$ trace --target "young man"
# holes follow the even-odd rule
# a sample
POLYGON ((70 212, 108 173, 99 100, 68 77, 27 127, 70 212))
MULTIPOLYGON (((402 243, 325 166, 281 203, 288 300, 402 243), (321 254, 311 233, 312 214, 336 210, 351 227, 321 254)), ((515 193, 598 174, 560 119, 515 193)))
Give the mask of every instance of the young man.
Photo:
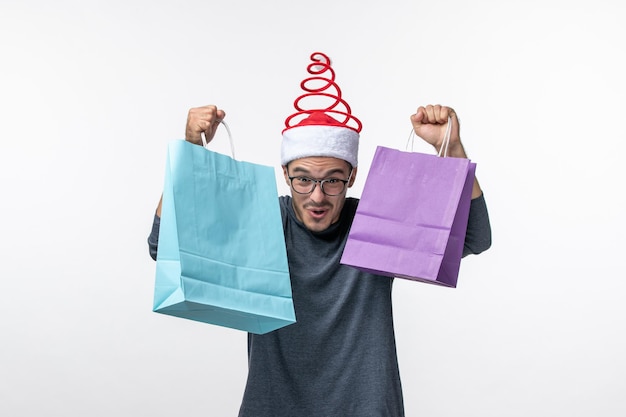
MULTIPOLYGON (((285 180, 291 188, 291 196, 279 197, 297 322, 264 335, 248 334, 249 373, 239 417, 404 417, 403 400, 396 351, 392 311, 392 278, 367 273, 339 263, 359 200, 345 197, 356 178, 360 123, 357 118, 358 128, 350 127, 344 122, 352 117, 348 105, 347 112, 325 111, 299 111, 307 117, 299 123, 284 129, 281 159, 285 180), (348 116, 341 122, 330 116, 328 112, 348 116)), ((447 125, 451 123, 448 156, 466 158, 460 139, 458 119, 451 107, 429 105, 418 109, 410 118, 416 134, 439 150, 447 125)), ((479 184, 474 181, 464 254, 477 254, 489 248, 491 241, 491 231, 486 206, 479 184)), ((189 110, 185 140, 200 145, 202 132, 210 141, 226 112, 212 105, 189 110)), ((160 212, 160 203, 149 240, 151 255, 156 258, 160 212)), ((334 71, 328 84, 334 84, 334 71)), ((339 95, 336 102, 343 101, 339 95)))

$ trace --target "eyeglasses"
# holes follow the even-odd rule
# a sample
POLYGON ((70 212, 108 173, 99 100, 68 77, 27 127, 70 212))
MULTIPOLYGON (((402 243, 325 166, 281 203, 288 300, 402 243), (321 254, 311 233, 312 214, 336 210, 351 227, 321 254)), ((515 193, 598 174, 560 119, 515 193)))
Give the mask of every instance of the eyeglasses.
POLYGON ((299 194, 309 194, 313 192, 318 182, 323 193, 328 196, 336 196, 340 194, 345 190, 346 184, 350 181, 352 172, 352 170, 348 179, 330 178, 319 180, 304 176, 288 176, 293 190, 299 194))

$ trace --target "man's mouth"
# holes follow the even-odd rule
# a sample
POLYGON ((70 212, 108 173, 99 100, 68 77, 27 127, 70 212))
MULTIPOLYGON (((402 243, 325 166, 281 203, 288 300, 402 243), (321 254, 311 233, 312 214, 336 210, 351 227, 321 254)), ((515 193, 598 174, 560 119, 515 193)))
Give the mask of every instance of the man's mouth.
POLYGON ((324 217, 328 211, 328 208, 310 207, 306 208, 310 214, 313 218, 319 219, 324 217))

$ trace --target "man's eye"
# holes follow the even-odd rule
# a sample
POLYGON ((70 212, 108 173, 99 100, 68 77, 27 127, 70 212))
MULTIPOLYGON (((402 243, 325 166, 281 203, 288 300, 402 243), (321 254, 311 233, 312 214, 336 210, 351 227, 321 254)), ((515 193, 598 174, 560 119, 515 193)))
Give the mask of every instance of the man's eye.
POLYGON ((339 179, 331 178, 332 179, 328 179, 325 181, 329 184, 336 184, 341 181, 339 179))
POLYGON ((305 177, 297 177, 297 181, 303 183, 309 183, 311 180, 309 178, 305 177))

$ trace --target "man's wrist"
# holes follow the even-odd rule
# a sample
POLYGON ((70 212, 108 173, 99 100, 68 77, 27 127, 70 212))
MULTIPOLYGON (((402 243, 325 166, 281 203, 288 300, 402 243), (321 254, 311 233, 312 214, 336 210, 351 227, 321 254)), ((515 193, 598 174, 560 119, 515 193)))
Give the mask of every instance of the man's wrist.
POLYGON ((466 158, 467 160, 467 155, 462 144, 460 142, 453 145, 449 145, 446 150, 445 146, 442 153, 441 151, 441 147, 435 147, 438 154, 441 152, 441 155, 447 157, 466 158))

